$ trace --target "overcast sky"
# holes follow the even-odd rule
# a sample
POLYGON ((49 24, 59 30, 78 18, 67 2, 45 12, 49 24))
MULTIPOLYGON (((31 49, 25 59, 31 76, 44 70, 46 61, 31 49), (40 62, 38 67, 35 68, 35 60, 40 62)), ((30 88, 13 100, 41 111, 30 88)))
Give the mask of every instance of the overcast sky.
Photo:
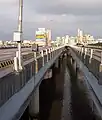
MULTIPOLYGON (((83 29, 85 33, 89 33, 96 37, 102 37, 102 0, 24 0, 24 6, 23 25, 24 39, 34 39, 35 31, 37 28, 42 27, 48 28, 52 30, 52 35, 54 39, 57 36, 62 36, 67 34, 72 35, 76 35, 77 33, 77 29, 79 28, 83 29)), ((0 39, 5 40, 9 40, 13 38, 13 31, 17 30, 18 16, 18 10, 19 0, 0 0, 0 39)))

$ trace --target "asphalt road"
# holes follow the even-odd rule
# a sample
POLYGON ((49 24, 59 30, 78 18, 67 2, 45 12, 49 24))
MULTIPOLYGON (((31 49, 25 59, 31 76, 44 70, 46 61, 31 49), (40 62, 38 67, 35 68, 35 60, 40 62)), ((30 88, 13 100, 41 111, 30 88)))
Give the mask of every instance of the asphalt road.
MULTIPOLYGON (((0 49, 0 61, 6 60, 9 59, 13 59, 16 55, 16 51, 19 49, 15 48, 13 49, 0 49)), ((22 54, 25 54, 33 52, 32 51, 32 49, 30 48, 21 48, 22 54)), ((39 51, 43 50, 47 48, 51 48, 49 47, 41 47, 40 46, 39 51)))
MULTIPOLYGON (((0 61, 2 61, 8 59, 13 59, 13 57, 15 57, 17 49, 16 48, 14 49, 0 49, 0 61)), ((31 52, 31 48, 23 48, 21 49, 22 53, 26 53, 24 54, 31 52)))

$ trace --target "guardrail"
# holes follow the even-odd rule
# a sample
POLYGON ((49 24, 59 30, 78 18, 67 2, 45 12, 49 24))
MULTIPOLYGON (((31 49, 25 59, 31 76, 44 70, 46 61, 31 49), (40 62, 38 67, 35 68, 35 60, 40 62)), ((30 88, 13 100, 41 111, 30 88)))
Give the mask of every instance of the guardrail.
POLYGON ((0 62, 0 69, 3 68, 9 67, 9 66, 13 65, 14 61, 15 60, 9 60, 11 59, 0 62))
POLYGON ((102 46, 94 45, 88 45, 88 47, 97 49, 101 49, 102 51, 102 46))
MULTIPOLYGON (((93 101, 92 106, 92 110, 94 107, 95 105, 95 111, 96 115, 98 115, 101 120, 102 117, 102 91, 101 93, 102 89, 102 86, 99 85, 97 81, 97 78, 93 75, 95 74, 91 74, 93 73, 89 71, 89 70, 83 63, 80 59, 82 58, 80 57, 79 59, 79 55, 80 56, 78 52, 76 52, 76 49, 72 47, 71 50, 72 55, 74 59, 75 61, 76 59, 76 62, 80 69, 83 73, 84 81, 87 87, 88 93, 90 97, 91 95, 92 103, 93 101), (76 55, 77 53, 77 57, 76 55), (94 106, 93 105, 94 102, 94 106)), ((92 53, 92 50, 91 51, 92 53)), ((90 56, 91 58, 91 55, 90 56)), ((102 75, 102 72, 101 73, 102 75)))
POLYGON ((26 61, 33 58, 34 57, 34 53, 33 52, 23 55, 22 56, 23 61, 26 61))
POLYGON ((93 73, 94 76, 99 80, 100 80, 100 72, 102 75, 102 66, 101 68, 102 64, 102 51, 94 48, 95 49, 82 47, 79 49, 79 47, 77 48, 73 48, 73 49, 76 54, 87 67, 91 73, 93 73))
MULTIPOLYGON (((25 65, 22 71, 21 71, 17 73, 14 72, 9 74, 8 75, 1 78, 0 79, 0 107, 7 101, 16 93, 21 90, 30 79, 31 78, 36 75, 41 68, 48 62, 50 62, 50 60, 55 58, 63 49, 63 47, 59 47, 61 48, 57 48, 54 50, 55 49, 51 50, 49 50, 46 52, 47 53, 41 56, 36 56, 36 52, 35 55, 33 58, 32 62, 29 62, 31 63, 25 65)), ((36 83, 35 79, 34 82, 36 83)))
MULTIPOLYGON (((15 49, 19 47, 16 46, 12 47, 14 46, 0 46, 0 49, 15 49)), ((32 46, 21 46, 21 48, 30 48, 32 46)))
MULTIPOLYGON (((9 67, 13 67, 14 69, 13 65, 14 67, 14 60, 12 59, 8 59, 6 60, 0 61, 0 69, 9 67)), ((32 52, 28 53, 24 54, 26 53, 22 53, 22 63, 24 63, 24 62, 29 60, 33 58, 34 58, 34 52, 32 52)), ((41 55, 39 54, 41 53, 37 54, 37 55, 41 55)), ((56 47, 56 49, 57 49, 57 48, 56 47)), ((41 51, 40 50, 40 52, 41 52, 41 51)))
MULTIPOLYGON (((12 57, 11 59, 7 59, 7 60, 0 61, 0 69, 9 67, 13 67, 14 65, 14 61, 12 57)), ((22 61, 24 62, 28 60, 33 58, 34 57, 34 53, 27 53, 29 54, 25 53, 27 54, 22 55, 22 61)))

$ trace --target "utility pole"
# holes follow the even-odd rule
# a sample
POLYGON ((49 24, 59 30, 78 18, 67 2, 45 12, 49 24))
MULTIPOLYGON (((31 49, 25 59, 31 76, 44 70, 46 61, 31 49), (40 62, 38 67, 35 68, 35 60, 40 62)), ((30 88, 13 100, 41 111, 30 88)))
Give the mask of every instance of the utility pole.
POLYGON ((19 65, 19 69, 22 69, 22 63, 21 58, 22 60, 21 55, 21 50, 22 36, 22 28, 23 14, 23 0, 19 0, 19 11, 18 24, 18 32, 20 36, 19 35, 20 40, 18 42, 17 40, 18 46, 18 53, 19 65))

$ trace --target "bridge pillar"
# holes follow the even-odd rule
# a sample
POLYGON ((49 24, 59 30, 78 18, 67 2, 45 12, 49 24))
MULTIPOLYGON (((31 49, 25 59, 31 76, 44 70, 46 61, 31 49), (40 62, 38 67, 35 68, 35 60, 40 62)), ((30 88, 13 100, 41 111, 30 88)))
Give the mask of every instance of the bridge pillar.
POLYGON ((29 113, 30 117, 34 120, 38 120, 39 118, 39 87, 37 87, 32 97, 32 99, 29 105, 29 113))

